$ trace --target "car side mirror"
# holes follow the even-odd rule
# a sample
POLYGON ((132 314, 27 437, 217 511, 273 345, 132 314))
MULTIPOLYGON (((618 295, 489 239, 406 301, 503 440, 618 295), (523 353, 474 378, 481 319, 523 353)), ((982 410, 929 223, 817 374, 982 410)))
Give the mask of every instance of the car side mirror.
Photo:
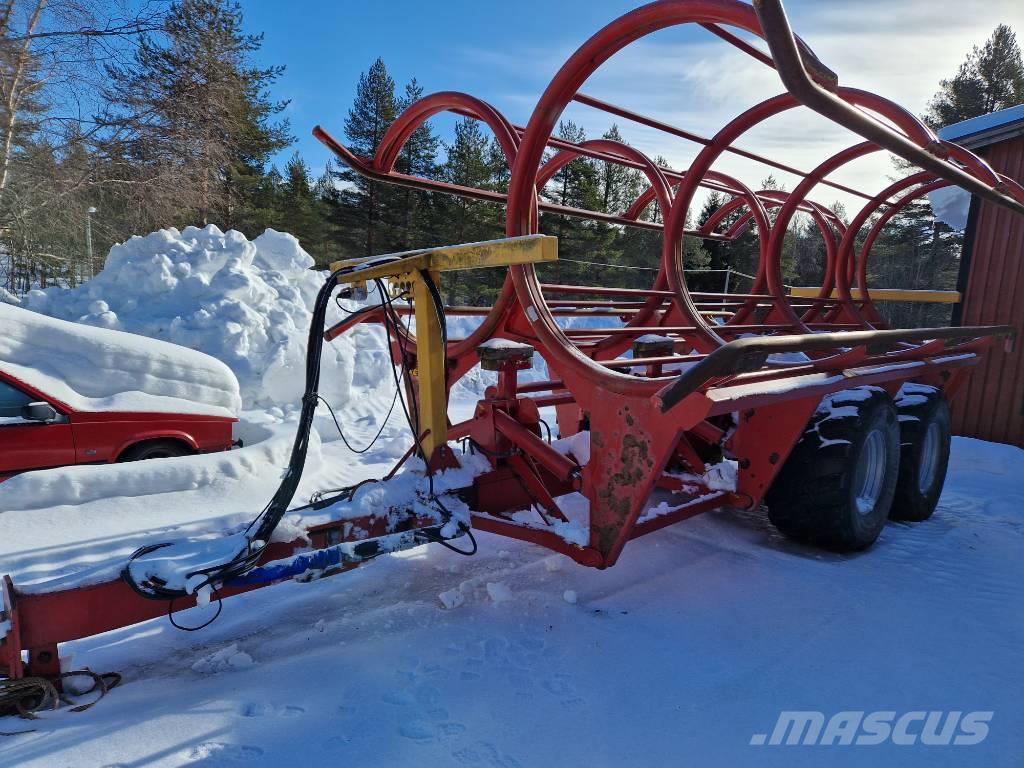
POLYGON ((21 411, 21 415, 24 420, 29 421, 48 423, 56 420, 59 414, 53 406, 45 402, 35 402, 24 405, 21 411))

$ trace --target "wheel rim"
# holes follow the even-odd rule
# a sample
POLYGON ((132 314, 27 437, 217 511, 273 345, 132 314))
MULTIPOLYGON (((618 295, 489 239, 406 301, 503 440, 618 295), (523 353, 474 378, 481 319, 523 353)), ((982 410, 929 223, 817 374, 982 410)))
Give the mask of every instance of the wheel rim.
POLYGON ((858 460, 854 485, 856 492, 855 500, 858 514, 867 515, 873 512, 881 495, 886 471, 886 447, 885 438, 881 430, 876 428, 871 431, 866 438, 858 460))
POLYGON ((940 428, 938 422, 932 421, 926 429, 919 459, 918 487, 921 493, 926 494, 930 491, 936 476, 939 462, 940 428))

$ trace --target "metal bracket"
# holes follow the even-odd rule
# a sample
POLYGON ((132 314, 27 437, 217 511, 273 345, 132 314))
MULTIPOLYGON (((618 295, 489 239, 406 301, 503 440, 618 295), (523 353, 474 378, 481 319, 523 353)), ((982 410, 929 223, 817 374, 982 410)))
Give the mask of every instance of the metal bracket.
POLYGON ((428 461, 447 443, 447 390, 446 381, 447 351, 442 343, 443 333, 426 275, 436 284, 441 272, 553 261, 557 260, 557 237, 542 235, 531 235, 484 242, 425 249, 390 255, 386 263, 380 263, 384 257, 378 256, 335 262, 330 267, 332 271, 356 268, 343 279, 356 288, 374 280, 387 279, 392 296, 407 294, 413 297, 416 326, 416 338, 419 432, 428 434, 423 439, 424 459, 428 461))

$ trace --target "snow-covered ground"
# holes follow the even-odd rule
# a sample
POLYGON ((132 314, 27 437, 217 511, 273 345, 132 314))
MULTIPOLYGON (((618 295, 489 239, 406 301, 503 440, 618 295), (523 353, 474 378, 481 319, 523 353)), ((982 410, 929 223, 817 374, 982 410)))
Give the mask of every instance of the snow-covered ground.
POLYGON ((1018 766, 1024 749, 1021 652, 1024 632, 1020 603, 1024 450, 956 438, 948 483, 935 517, 919 525, 890 524, 872 550, 856 556, 835 556, 791 544, 777 535, 761 514, 710 513, 631 543, 617 566, 602 573, 541 549, 483 534, 480 555, 465 559, 434 546, 383 558, 350 573, 308 584, 288 583, 229 600, 219 621, 197 634, 180 633, 161 620, 71 644, 75 666, 124 672, 126 682, 87 713, 56 712, 35 723, 0 720, 0 731, 32 725, 37 732, 0 741, 0 764, 23 766, 181 765, 566 766, 779 765, 1018 766), (975 746, 749 746, 753 734, 771 732, 780 710, 859 711, 993 711, 988 738, 975 746))
MULTIPOLYGON (((35 723, 0 718, 0 731, 36 730, 0 740, 0 766, 356 765, 363 766, 586 766, 768 765, 1019 766, 1024 752, 1024 706, 1016 693, 1023 685, 1024 618, 1020 602, 1024 450, 956 438, 946 489, 934 518, 922 524, 890 524, 872 550, 853 556, 832 555, 789 543, 758 513, 712 512, 630 543, 615 568, 597 572, 530 545, 479 533, 480 553, 466 559, 434 545, 380 558, 350 573, 306 584, 288 583, 227 600, 221 618, 199 633, 178 632, 162 619, 66 645, 72 667, 123 673, 124 683, 86 713, 47 712, 35 723), (992 711, 988 737, 975 746, 751 746, 757 734, 770 734, 782 710, 896 712, 992 711)), ((59 576, 69 583, 98 578, 143 543, 230 529, 252 519, 275 489, 290 449, 309 305, 320 279, 293 238, 273 232, 255 240, 209 228, 163 231, 113 249, 107 271, 82 288, 31 295, 24 304, 64 318, 151 335, 217 355, 238 375, 244 407, 238 429, 247 447, 228 453, 108 467, 75 467, 23 475, 0 485, 0 568, 24 588, 59 576)), ((383 426, 393 392, 380 328, 361 328, 328 348, 323 379, 351 443, 362 447, 384 426, 383 439, 362 457, 345 448, 326 414, 319 414, 299 498, 385 473, 409 443, 398 409, 383 426)), ((455 393, 451 418, 465 418, 490 375, 476 371, 455 393)), ((181 622, 200 624, 210 607, 180 614, 181 622)))

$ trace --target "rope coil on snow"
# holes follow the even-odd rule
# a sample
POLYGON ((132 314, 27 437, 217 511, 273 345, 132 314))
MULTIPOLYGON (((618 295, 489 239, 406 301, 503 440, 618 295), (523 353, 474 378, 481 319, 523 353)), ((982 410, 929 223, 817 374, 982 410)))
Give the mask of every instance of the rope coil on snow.
MULTIPOLYGON (((33 720, 38 719, 38 713, 44 711, 55 711, 63 705, 70 705, 70 712, 82 712, 89 709, 121 682, 121 675, 113 672, 99 674, 86 669, 63 673, 54 678, 34 677, 0 680, 0 716, 16 715, 23 719, 33 720), (74 704, 68 696, 57 689, 57 682, 77 677, 84 677, 92 679, 92 684, 88 689, 78 692, 78 696, 86 696, 99 691, 97 698, 83 704, 74 704)), ((0 731, 0 736, 10 736, 33 732, 35 728, 10 732, 0 731)))

